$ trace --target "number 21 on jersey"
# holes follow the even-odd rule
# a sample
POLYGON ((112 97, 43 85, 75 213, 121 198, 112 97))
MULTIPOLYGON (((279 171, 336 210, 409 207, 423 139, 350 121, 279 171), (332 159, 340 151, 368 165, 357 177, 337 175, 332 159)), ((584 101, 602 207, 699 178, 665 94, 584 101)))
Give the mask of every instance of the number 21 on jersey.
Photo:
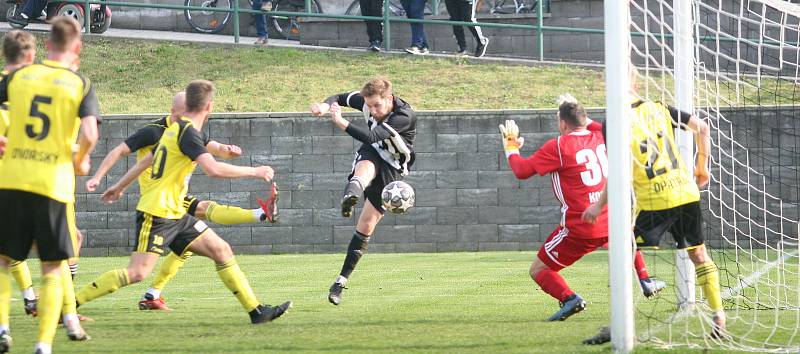
POLYGON ((599 144, 595 150, 589 149, 583 149, 577 152, 575 157, 578 164, 585 164, 586 170, 580 173, 583 184, 590 187, 600 184, 608 175, 608 159, 605 144, 599 144))

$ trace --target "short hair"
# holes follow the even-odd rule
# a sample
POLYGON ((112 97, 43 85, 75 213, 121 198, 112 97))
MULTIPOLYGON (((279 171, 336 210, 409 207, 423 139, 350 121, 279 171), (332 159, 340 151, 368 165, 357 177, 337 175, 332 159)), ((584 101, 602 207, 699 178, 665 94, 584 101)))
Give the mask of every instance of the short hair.
POLYGON ((587 115, 586 111, 582 105, 577 102, 566 101, 560 104, 558 113, 559 119, 565 122, 572 127, 582 127, 586 126, 587 119, 587 115))
POLYGON ((194 80, 188 84, 185 90, 186 96, 186 108, 187 112, 200 112, 209 102, 213 101, 215 90, 214 84, 212 82, 205 80, 194 80))
POLYGON ((48 39, 54 50, 59 51, 66 51, 70 45, 81 38, 81 26, 74 18, 66 16, 58 16, 50 23, 52 24, 50 33, 48 39))
POLYGON ((27 53, 35 49, 36 45, 36 39, 31 33, 19 30, 13 30, 4 35, 2 45, 3 49, 3 53, 6 63, 11 65, 20 63, 25 55, 27 53))
POLYGON ((379 78, 374 78, 368 81, 361 90, 360 93, 362 96, 367 97, 378 95, 383 98, 388 97, 392 94, 392 85, 390 81, 386 78, 378 77, 379 78))

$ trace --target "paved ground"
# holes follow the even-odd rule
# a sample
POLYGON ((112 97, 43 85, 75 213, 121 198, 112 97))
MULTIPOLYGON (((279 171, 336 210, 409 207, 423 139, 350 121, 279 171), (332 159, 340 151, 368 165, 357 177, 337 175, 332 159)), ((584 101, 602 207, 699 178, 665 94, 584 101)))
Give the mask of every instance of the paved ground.
MULTIPOLYGON (((163 41, 174 41, 243 46, 252 46, 257 37, 240 37, 239 43, 235 43, 233 36, 187 32, 175 32, 146 30, 116 29, 112 28, 100 35, 92 34, 93 37, 135 39, 163 41)), ((515 65, 577 65, 591 67, 603 68, 603 64, 584 64, 547 61, 541 61, 526 59, 495 57, 485 57, 481 58, 467 57, 467 59, 488 62, 515 65)), ((269 47, 288 47, 309 50, 332 50, 363 53, 367 48, 345 48, 302 45, 297 41, 269 38, 269 47)), ((25 29, 44 32, 48 30, 49 26, 45 24, 31 24, 25 29)), ((432 53, 427 56, 449 58, 454 57, 453 53, 432 53)), ((6 32, 12 29, 6 22, 0 22, 0 32, 6 32)), ((410 55, 402 51, 382 52, 382 54, 399 55, 410 55)))

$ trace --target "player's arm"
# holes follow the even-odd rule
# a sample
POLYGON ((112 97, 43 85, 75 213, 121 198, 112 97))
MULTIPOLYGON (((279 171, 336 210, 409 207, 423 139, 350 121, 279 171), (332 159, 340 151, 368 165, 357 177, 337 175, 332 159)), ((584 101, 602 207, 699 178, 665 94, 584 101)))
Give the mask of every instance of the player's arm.
POLYGON ((83 93, 83 98, 79 106, 78 115, 81 119, 80 134, 78 140, 78 148, 73 157, 74 168, 77 175, 88 175, 90 168, 90 154, 96 146, 99 136, 98 124, 100 115, 99 110, 99 103, 92 84, 87 79, 87 83, 83 93))
POLYGON ((210 140, 206 145, 208 152, 217 157, 224 159, 232 159, 241 156, 242 150, 239 146, 226 144, 222 144, 216 141, 210 140))
POLYGON ((137 179, 140 174, 149 166, 152 164, 153 156, 152 151, 145 156, 145 157, 140 160, 129 170, 123 176, 120 180, 106 190, 101 197, 101 201, 108 203, 112 203, 119 199, 130 184, 137 179))
POLYGON ((390 137, 399 132, 406 132, 412 125, 412 118, 403 113, 394 112, 386 120, 374 127, 374 129, 370 129, 365 126, 357 124, 353 124, 341 116, 341 107, 335 102, 330 109, 331 122, 356 140, 366 144, 370 144, 381 141, 390 137))
POLYGON ((710 129, 707 123, 702 120, 695 115, 681 111, 671 106, 667 106, 669 111, 674 125, 683 129, 687 128, 694 133, 695 141, 697 148, 697 156, 694 173, 698 186, 702 187, 709 183, 708 156, 710 149, 710 129))
POLYGON ((122 158, 127 156, 132 152, 129 146, 124 142, 119 144, 106 155, 94 175, 86 183, 85 187, 88 192, 94 192, 102 179, 115 164, 122 158))
POLYGON ((341 106, 349 107, 362 110, 364 105, 365 101, 358 91, 351 92, 343 93, 328 97, 322 103, 315 103, 311 105, 311 112, 316 116, 321 116, 329 112, 331 106, 335 103, 341 106))
POLYGON ((582 220, 590 224, 594 224, 598 215, 602 212, 602 209, 606 206, 607 202, 607 183, 603 189, 598 201, 589 206, 582 214, 582 220))

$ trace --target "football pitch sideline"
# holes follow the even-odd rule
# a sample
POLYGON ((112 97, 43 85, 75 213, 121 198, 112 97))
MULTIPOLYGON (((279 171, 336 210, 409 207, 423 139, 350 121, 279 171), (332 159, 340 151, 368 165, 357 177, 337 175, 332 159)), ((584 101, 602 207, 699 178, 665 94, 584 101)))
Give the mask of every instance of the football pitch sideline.
MULTIPOLYGON (((587 310, 563 322, 545 322, 558 308, 558 303, 541 291, 527 274, 535 252, 510 252, 413 254, 366 254, 344 291, 342 305, 334 306, 327 302, 328 287, 338 273, 343 254, 269 255, 236 257, 261 301, 274 305, 289 299, 294 301, 293 309, 275 322, 254 326, 232 294, 221 283, 210 260, 193 256, 162 293, 173 312, 139 311, 137 303, 153 277, 81 307, 80 312, 95 320, 83 324, 93 340, 86 342, 68 342, 63 328, 59 328, 54 345, 59 353, 405 353, 608 353, 611 346, 584 346, 580 341, 595 334, 599 327, 607 323, 609 315, 609 295, 606 251, 590 254, 562 273, 573 289, 588 301, 587 310)), ((15 352, 24 351, 34 345, 37 321, 24 315, 22 303, 15 285, 10 318, 15 352)), ((76 284, 77 290, 108 269, 126 267, 128 257, 81 258, 76 284)), ((684 353, 687 349, 659 350, 642 345, 635 352, 684 353)), ((31 262, 34 278, 38 277, 38 263, 31 262)))

